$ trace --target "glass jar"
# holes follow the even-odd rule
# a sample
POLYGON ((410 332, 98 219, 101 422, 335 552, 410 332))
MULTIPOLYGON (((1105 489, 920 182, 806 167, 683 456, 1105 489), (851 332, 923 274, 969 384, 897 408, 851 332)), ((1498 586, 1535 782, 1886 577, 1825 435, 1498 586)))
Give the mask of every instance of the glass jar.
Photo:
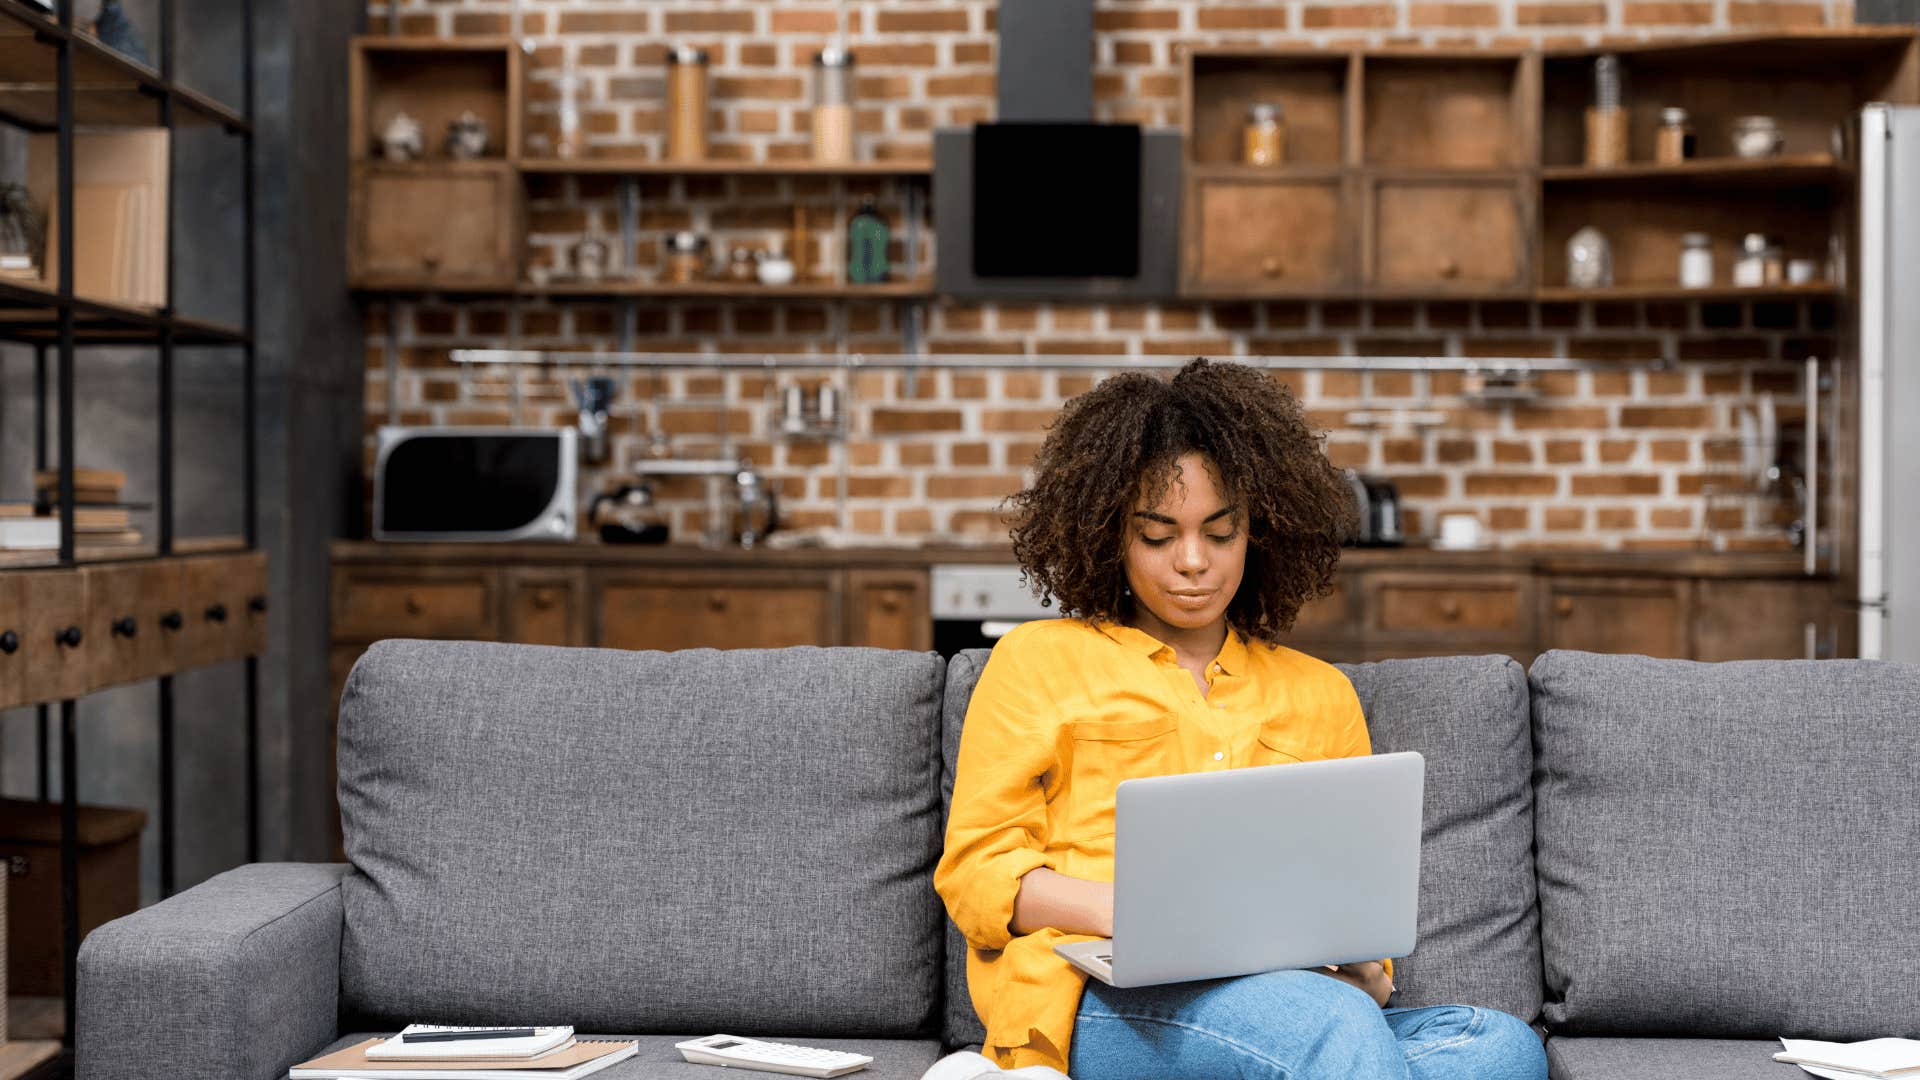
POLYGON ((584 156, 585 142, 579 101, 581 78, 573 62, 569 60, 558 82, 560 97, 558 117, 558 132, 554 146, 555 155, 565 160, 584 156))
POLYGON ((1251 106, 1243 129, 1242 150, 1242 164, 1268 167, 1281 165, 1285 160, 1286 132, 1280 105, 1273 103, 1259 103, 1251 106))
POLYGON ((1735 261, 1732 278, 1734 285, 1744 287, 1758 287, 1764 285, 1766 280, 1766 262, 1768 249, 1773 245, 1764 234, 1750 233, 1743 237, 1740 256, 1735 261))
POLYGON ((828 47, 814 56, 814 101, 811 119, 813 161, 844 164, 853 160, 852 54, 843 48, 828 47))
POLYGON ((1603 288, 1612 285, 1611 247, 1605 236, 1592 226, 1586 226, 1575 232, 1569 240, 1567 248, 1567 285, 1577 288, 1603 288))
POLYGON ((708 88, 708 53, 696 48, 680 46, 672 49, 668 57, 668 158, 678 161, 701 161, 707 156, 708 88))
POLYGON ((708 245, 705 236, 689 231, 681 231, 670 235, 667 239, 667 254, 665 268, 665 281, 675 284, 688 284, 702 279, 705 275, 708 245))
POLYGON ((732 249, 727 266, 727 279, 737 283, 750 283, 756 280, 758 267, 755 252, 745 244, 736 244, 732 249))
POLYGON ((1774 117, 1755 115, 1738 117, 1734 122, 1732 129, 1732 141, 1736 155, 1742 158, 1752 159, 1778 156, 1783 148, 1783 136, 1774 117))
POLYGON ((1679 263, 1679 283, 1684 288, 1710 288, 1714 282, 1713 259, 1711 238, 1707 233, 1690 232, 1683 235, 1679 263))
POLYGON ((1686 110, 1678 107, 1666 107, 1661 110, 1661 123, 1656 133, 1655 160, 1657 164, 1672 165, 1694 158, 1696 153, 1695 138, 1686 110))

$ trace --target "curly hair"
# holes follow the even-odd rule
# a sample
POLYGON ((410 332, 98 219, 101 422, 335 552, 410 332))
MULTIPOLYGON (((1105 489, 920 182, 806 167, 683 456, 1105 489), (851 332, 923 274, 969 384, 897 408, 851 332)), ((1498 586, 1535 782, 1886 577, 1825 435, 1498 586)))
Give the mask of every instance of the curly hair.
POLYGON ((1157 503, 1177 477, 1176 459, 1189 452, 1201 453, 1224 497, 1244 514, 1248 545, 1245 575, 1225 614, 1229 625, 1251 640, 1277 644, 1305 603, 1330 591, 1343 537, 1351 535, 1355 510, 1349 486, 1329 460, 1289 389, 1252 367, 1195 358, 1167 380, 1136 372, 1116 375, 1068 402, 1055 419, 1034 462, 1035 481, 1009 499, 1014 553, 1028 584, 1070 616, 1124 622, 1132 613, 1124 564, 1127 525, 1143 493, 1149 506, 1157 503))

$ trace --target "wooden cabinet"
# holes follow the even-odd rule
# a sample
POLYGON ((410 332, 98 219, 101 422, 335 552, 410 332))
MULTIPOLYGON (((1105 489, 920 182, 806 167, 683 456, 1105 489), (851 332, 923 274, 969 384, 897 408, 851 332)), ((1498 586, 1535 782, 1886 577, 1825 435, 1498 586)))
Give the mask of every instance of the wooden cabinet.
POLYGON ((336 640, 366 642, 392 637, 411 638, 491 640, 499 638, 498 572, 491 568, 412 566, 385 568, 355 568, 335 576, 332 600, 333 634, 336 640))
POLYGON ((847 572, 843 596, 847 618, 843 641, 848 645, 923 651, 932 648, 928 574, 918 570, 852 570, 847 572))
POLYGON ((1371 179, 1365 263, 1368 287, 1431 294, 1459 291, 1483 294, 1526 290, 1529 285, 1528 253, 1530 229, 1526 195, 1520 182, 1508 178, 1464 179, 1437 177, 1371 179))
POLYGON ((505 571, 507 602, 504 641, 562 646, 587 644, 590 639, 586 631, 585 574, 577 570, 540 568, 513 568, 505 571))
POLYGON ((1694 584, 1692 630, 1694 658, 1706 661, 1754 659, 1820 659, 1838 654, 1832 642, 1832 623, 1838 614, 1829 592, 1829 584, 1822 581, 1770 581, 1702 579, 1694 584))
POLYGON ((1238 293, 1272 295, 1324 293, 1351 285, 1352 237, 1346 184, 1336 175, 1317 178, 1250 178, 1243 175, 1201 176, 1190 189, 1189 242, 1186 247, 1186 279, 1195 290, 1220 289, 1238 293))
POLYGON ((438 287, 477 286, 511 286, 518 277, 521 206, 520 182, 511 166, 501 161, 429 164, 364 164, 356 167, 351 206, 355 230, 350 244, 351 276, 355 285, 438 287))
POLYGON ((1546 593, 1547 608, 1542 618, 1542 648, 1614 653, 1634 653, 1657 657, 1682 658, 1691 656, 1690 614, 1691 582, 1683 579, 1639 578, 1566 578, 1550 580, 1546 593))
POLYGON ((85 650, 90 640, 85 630, 89 618, 85 575, 65 570, 26 571, 18 575, 24 595, 25 625, 19 652, 14 655, 25 662, 24 701, 45 701, 79 697, 90 689, 90 653, 85 650))
POLYGON ((26 673, 28 658, 25 652, 25 636, 28 630, 24 578, 17 574, 0 574, 0 710, 26 701, 26 673))
POLYGON ((592 595, 596 644, 609 648, 670 650, 686 648, 767 648, 835 643, 839 632, 836 598, 828 572, 763 572, 745 571, 693 571, 664 574, 607 573, 597 578, 592 595))

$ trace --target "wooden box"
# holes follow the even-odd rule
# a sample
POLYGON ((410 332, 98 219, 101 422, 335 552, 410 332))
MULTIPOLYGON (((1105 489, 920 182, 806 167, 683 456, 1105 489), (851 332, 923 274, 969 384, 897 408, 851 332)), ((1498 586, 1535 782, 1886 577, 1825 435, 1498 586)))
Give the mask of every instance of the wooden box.
MULTIPOLYGON (((7 901, 7 976, 10 993, 61 996, 64 986, 61 888, 60 807, 57 803, 0 799, 0 858, 12 864, 7 901)), ((106 922, 132 913, 139 908, 140 842, 147 815, 139 809, 80 806, 78 819, 80 931, 82 937, 106 922)))
POLYGON ((362 164, 356 167, 350 202, 353 232, 350 241, 350 272, 355 285, 416 287, 511 286, 518 276, 523 194, 516 171, 499 161, 421 165, 362 164))
POLYGON ((403 112, 421 124, 425 161, 447 160, 446 135, 450 124, 469 111, 486 125, 489 138, 483 159, 510 160, 518 156, 521 126, 521 52, 512 41, 502 38, 426 39, 363 37, 354 40, 349 77, 350 157, 354 161, 379 160, 381 136, 395 116, 403 112))
POLYGON ((1248 53, 1201 48, 1190 51, 1186 101, 1189 161, 1194 164, 1229 165, 1242 162, 1242 132, 1252 103, 1279 104, 1286 130, 1286 153, 1281 168, 1341 165, 1347 161, 1350 147, 1348 91, 1356 61, 1348 52, 1313 51, 1248 53))
POLYGON ((1263 177, 1238 168, 1229 175, 1196 174, 1189 191, 1185 278, 1194 291, 1220 290, 1243 295, 1321 295, 1352 286, 1353 238, 1350 187, 1337 173, 1318 177, 1263 177))
POLYGON ((1379 177, 1368 180, 1365 256, 1366 285, 1373 292, 1400 291, 1430 295, 1460 292, 1475 294, 1524 293, 1531 287, 1530 255, 1532 219, 1528 189, 1519 181, 1495 177, 1469 178, 1434 175, 1417 177, 1379 177))
POLYGON ((1362 160, 1369 167, 1403 169, 1520 170, 1534 164, 1535 146, 1532 101, 1532 62, 1518 54, 1425 51, 1418 55, 1368 55, 1362 63, 1362 160))

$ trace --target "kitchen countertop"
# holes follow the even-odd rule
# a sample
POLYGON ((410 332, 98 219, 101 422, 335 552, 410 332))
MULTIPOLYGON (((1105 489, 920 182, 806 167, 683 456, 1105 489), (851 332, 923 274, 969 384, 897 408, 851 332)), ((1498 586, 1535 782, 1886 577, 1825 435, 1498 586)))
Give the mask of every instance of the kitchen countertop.
MULTIPOLYGON (((566 563, 725 569, 764 567, 815 568, 917 568, 948 563, 1009 564, 1013 561, 1009 545, 932 544, 908 546, 711 549, 693 545, 612 545, 589 540, 560 543, 517 542, 509 543, 399 542, 335 540, 330 549, 337 564, 566 563)), ((1411 545, 1397 548, 1354 548, 1343 553, 1342 565, 1357 570, 1489 571, 1500 570, 1549 574, 1778 579, 1804 577, 1801 554, 1791 551, 1622 550, 1575 549, 1450 551, 1411 545)))

